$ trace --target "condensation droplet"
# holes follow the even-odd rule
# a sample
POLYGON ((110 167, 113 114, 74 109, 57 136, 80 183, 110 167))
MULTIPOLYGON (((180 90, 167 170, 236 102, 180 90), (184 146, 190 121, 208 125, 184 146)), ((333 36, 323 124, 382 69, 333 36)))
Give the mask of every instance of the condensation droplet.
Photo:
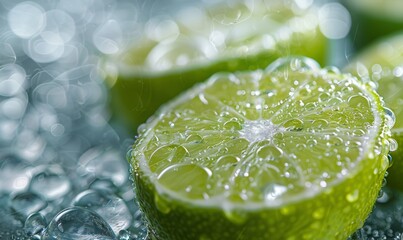
POLYGON ((47 203, 47 202, 43 200, 40 196, 34 193, 30 192, 24 192, 16 195, 10 200, 10 207, 17 213, 25 217, 29 216, 30 214, 35 213, 46 207, 47 203))
POLYGON ((280 58, 272 63, 266 68, 266 72, 285 71, 288 69, 295 71, 303 72, 304 71, 313 71, 311 70, 317 71, 320 69, 320 65, 314 60, 310 58, 302 57, 283 57, 285 58, 280 58))
POLYGON ((346 195, 346 200, 349 202, 354 202, 358 200, 359 196, 359 190, 357 190, 359 189, 355 190, 352 192, 346 195))
POLYGON ((45 13, 41 6, 33 2, 29 1, 25 1, 17 5, 10 10, 8 14, 8 22, 9 26, 13 33, 19 37, 24 38, 29 38, 39 33, 44 27, 46 19, 45 13))
POLYGON ((280 197, 287 192, 287 187, 283 185, 274 183, 270 183, 266 185, 263 191, 265 201, 272 201, 276 200, 280 197))
POLYGON ((130 225, 132 221, 132 217, 128 208, 124 201, 111 192, 109 191, 98 189, 91 189, 80 193, 72 200, 72 205, 81 207, 93 210, 101 216, 111 227, 115 234, 119 234, 119 231, 127 229, 130 225))
POLYGON ((280 149, 274 146, 262 146, 257 150, 257 154, 259 158, 270 160, 274 160, 279 158, 283 153, 284 152, 280 149))
POLYGON ((347 101, 348 101, 349 106, 353 108, 367 108, 369 105, 368 99, 364 96, 359 95, 355 95, 350 97, 349 97, 347 101))
POLYGON ((103 218, 96 213, 88 209, 80 207, 71 207, 63 210, 56 215, 49 224, 42 238, 44 240, 62 239, 66 239, 85 240, 92 239, 115 240, 116 237, 113 231, 103 218))
POLYGON ((298 119, 291 119, 287 121, 283 124, 283 127, 287 129, 289 131, 301 131, 304 127, 304 122, 302 120, 298 119))
POLYGON ((384 110, 386 118, 386 123, 388 127, 392 128, 394 126, 396 119, 394 112, 388 108, 384 108, 384 110))
POLYGON ((24 90, 24 87, 26 79, 26 73, 24 69, 20 66, 15 64, 6 64, 8 65, 0 66, 0 96, 10 97, 16 95, 24 90))
POLYGON ((31 181, 29 186, 30 190, 42 196, 47 200, 55 200, 64 196, 71 190, 71 183, 68 177, 63 174, 62 172, 58 171, 49 170, 45 170, 45 171, 38 174, 33 177, 31 181))
POLYGON ((29 236, 31 236, 42 233, 45 229, 46 225, 46 220, 43 215, 42 215, 39 213, 35 213, 27 217, 24 224, 24 229, 25 233, 29 236))
POLYGON ((342 5, 338 3, 327 3, 322 6, 319 11, 319 26, 322 33, 327 37, 331 39, 340 39, 345 37, 349 33, 351 26, 351 18, 350 14, 346 8, 342 5))
POLYGON ((116 20, 110 19, 105 23, 97 29, 95 31, 93 37, 93 42, 97 49, 103 53, 108 54, 115 54, 120 52, 122 48, 122 44, 123 36, 121 28, 119 24, 116 20))
POLYGON ((223 166, 236 164, 241 160, 237 157, 235 156, 222 156, 220 157, 219 157, 216 163, 216 166, 223 166))
POLYGON ((1 48, 0 55, 0 66, 8 64, 12 64, 15 63, 16 59, 16 55, 13 48, 10 44, 0 42, 0 50, 1 48))
POLYGON ((238 130, 242 129, 241 123, 238 120, 234 119, 235 120, 230 120, 224 123, 224 128, 228 130, 238 130))

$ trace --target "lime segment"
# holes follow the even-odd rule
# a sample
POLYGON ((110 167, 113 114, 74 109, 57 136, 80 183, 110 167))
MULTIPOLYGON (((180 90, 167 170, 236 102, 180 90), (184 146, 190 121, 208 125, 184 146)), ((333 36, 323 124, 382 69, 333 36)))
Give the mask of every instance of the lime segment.
POLYGON ((152 19, 146 24, 143 37, 137 41, 130 51, 124 54, 117 59, 110 59, 105 67, 108 74, 108 79, 113 107, 117 115, 121 115, 132 129, 135 129, 157 110, 159 106, 194 84, 205 80, 216 72, 246 70, 263 68, 279 57, 293 55, 302 55, 311 57, 323 63, 325 59, 326 40, 319 29, 317 9, 313 6, 307 6, 301 7, 293 1, 287 3, 277 0, 273 1, 224 1, 217 5, 187 8, 170 17, 157 17, 152 19))
MULTIPOLYGON (((396 141, 392 142, 392 150, 396 149, 397 145, 403 146, 403 94, 403 35, 399 34, 391 37, 384 38, 371 46, 357 56, 346 68, 346 70, 371 82, 377 87, 377 91, 383 98, 387 107, 388 107, 394 112, 395 116, 390 118, 390 121, 395 122, 392 132, 392 136, 396 141)), ((401 178, 403 171, 403 148, 399 147, 396 151, 391 152, 394 166, 388 170, 389 174, 388 178, 388 185, 396 188, 403 189, 401 178)))
POLYGON ((370 87, 350 76, 319 68, 313 60, 296 58, 278 60, 265 70, 249 71, 214 75, 210 80, 191 89, 163 107, 147 124, 142 126, 130 160, 137 196, 153 234, 158 239, 345 239, 361 225, 371 210, 379 191, 384 174, 389 165, 387 157, 390 130, 380 98, 370 87))

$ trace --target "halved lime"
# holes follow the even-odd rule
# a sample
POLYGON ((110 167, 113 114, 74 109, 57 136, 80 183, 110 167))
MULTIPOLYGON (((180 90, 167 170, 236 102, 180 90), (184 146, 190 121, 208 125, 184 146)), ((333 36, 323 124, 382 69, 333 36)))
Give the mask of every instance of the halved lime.
MULTIPOLYGON (((367 49, 357 56, 353 60, 346 68, 346 70, 368 81, 373 81, 377 88, 377 91, 383 98, 387 107, 389 107, 395 114, 396 118, 396 122, 392 130, 392 136, 396 141, 398 146, 403 146, 403 33, 382 39, 367 49)), ((390 153, 394 162, 392 167, 388 170, 389 174, 388 179, 388 186, 396 187, 403 190, 402 178, 403 170, 403 147, 398 147, 396 151, 390 153)))
POLYGON ((325 59, 325 50, 326 40, 319 30, 316 7, 294 1, 261 1, 223 1, 219 4, 210 6, 186 8, 173 17, 161 16, 150 19, 145 26, 143 38, 135 43, 131 50, 116 59, 111 59, 104 68, 108 73, 111 97, 115 111, 126 119, 131 128, 135 129, 156 111, 158 107, 195 83, 205 80, 216 72, 264 68, 271 62, 281 56, 295 55, 304 55, 314 58, 323 63, 325 59))
POLYGON ((403 30, 403 16, 402 12, 403 6, 403 1, 399 0, 345 0, 343 1, 351 13, 353 26, 351 32, 351 39, 356 48, 361 49, 374 41, 387 35, 403 30))
POLYGON ((138 201, 153 234, 158 239, 171 240, 218 239, 222 240, 245 239, 345 239, 361 225, 371 210, 380 189, 384 174, 389 165, 388 160, 390 125, 379 97, 371 88, 350 75, 343 75, 334 70, 320 69, 314 60, 302 58, 278 59, 265 70, 216 74, 205 83, 194 87, 160 109, 155 116, 139 128, 139 136, 132 152, 130 161, 138 201))

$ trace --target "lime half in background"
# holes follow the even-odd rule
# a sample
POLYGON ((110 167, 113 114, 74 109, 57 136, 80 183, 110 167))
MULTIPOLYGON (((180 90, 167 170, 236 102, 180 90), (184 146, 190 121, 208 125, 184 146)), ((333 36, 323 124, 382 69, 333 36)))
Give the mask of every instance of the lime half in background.
POLYGON ((403 16, 402 12, 403 8, 403 1, 399 0, 343 0, 343 2, 351 13, 353 25, 350 34, 354 46, 359 50, 363 49, 364 47, 382 37, 403 30, 403 16))
POLYGON ((205 83, 193 87, 160 109, 156 115, 139 128, 139 136, 132 152, 130 160, 137 198, 155 239, 171 240, 218 239, 222 240, 295 239, 345 239, 363 224, 378 195, 385 172, 389 165, 388 157, 390 129, 393 124, 393 118, 386 115, 380 97, 368 86, 350 75, 344 75, 335 70, 320 69, 314 60, 302 58, 278 59, 265 70, 216 74, 205 83))
MULTIPOLYGON (((354 74, 368 81, 373 81, 377 88, 377 92, 382 96, 385 102, 386 106, 390 108, 395 114, 396 118, 396 122, 392 131, 392 136, 396 141, 398 146, 397 150, 391 153, 393 160, 393 166, 388 170, 389 174, 387 178, 388 185, 403 190, 403 184, 402 180, 403 172, 403 33, 382 39, 365 50, 360 54, 347 66, 345 70, 354 74)), ((397 145, 392 148, 396 149, 397 145)))
POLYGON ((133 47, 127 52, 115 59, 111 59, 102 67, 106 70, 114 112, 126 119, 126 123, 134 130, 156 111, 158 107, 197 82, 204 81, 214 73, 224 71, 248 70, 262 68, 281 56, 298 55, 304 55, 313 58, 322 63, 325 61, 325 55, 326 39, 319 30, 318 23, 318 12, 315 6, 303 4, 299 1, 285 1, 281 0, 269 1, 223 1, 219 4, 209 6, 185 8, 172 17, 164 16, 158 16, 149 20, 145 25, 143 38, 135 43, 133 47))

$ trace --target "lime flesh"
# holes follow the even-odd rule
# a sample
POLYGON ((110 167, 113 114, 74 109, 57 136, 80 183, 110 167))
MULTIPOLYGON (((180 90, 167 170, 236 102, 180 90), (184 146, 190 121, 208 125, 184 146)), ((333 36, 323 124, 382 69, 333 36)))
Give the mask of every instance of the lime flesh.
POLYGON ((133 131, 159 108, 158 107, 194 84, 205 80, 215 73, 225 71, 249 70, 263 68, 279 57, 293 55, 303 55, 313 58, 322 63, 325 61, 326 40, 319 30, 316 9, 312 6, 306 9, 301 9, 294 1, 288 2, 277 1, 236 1, 226 4, 186 9, 171 18, 161 18, 151 19, 145 28, 143 38, 137 42, 130 51, 124 54, 118 59, 111 59, 106 65, 117 65, 111 69, 117 69, 117 75, 109 74, 110 93, 114 112, 123 119, 133 131))
MULTIPOLYGON (((396 121, 391 131, 393 139, 396 141, 395 146, 391 149, 395 150, 396 146, 403 146, 403 71, 403 35, 400 34, 382 39, 365 50, 357 56, 353 60, 346 68, 346 70, 369 81, 376 85, 377 91, 383 98, 387 107, 389 107, 395 114, 396 121)), ((403 190, 403 185, 401 179, 403 172, 403 147, 398 147, 397 150, 390 153, 393 160, 393 166, 388 170, 389 174, 387 179, 389 186, 403 190)))
POLYGON ((160 109, 158 113, 139 129, 139 134, 130 159, 137 198, 153 235, 158 239, 206 239, 345 239, 362 225, 371 210, 379 191, 385 172, 389 165, 387 157, 389 146, 390 123, 385 116, 380 98, 372 89, 349 75, 322 69, 311 59, 278 59, 265 70, 252 71, 214 75, 210 80, 193 88, 160 109))

